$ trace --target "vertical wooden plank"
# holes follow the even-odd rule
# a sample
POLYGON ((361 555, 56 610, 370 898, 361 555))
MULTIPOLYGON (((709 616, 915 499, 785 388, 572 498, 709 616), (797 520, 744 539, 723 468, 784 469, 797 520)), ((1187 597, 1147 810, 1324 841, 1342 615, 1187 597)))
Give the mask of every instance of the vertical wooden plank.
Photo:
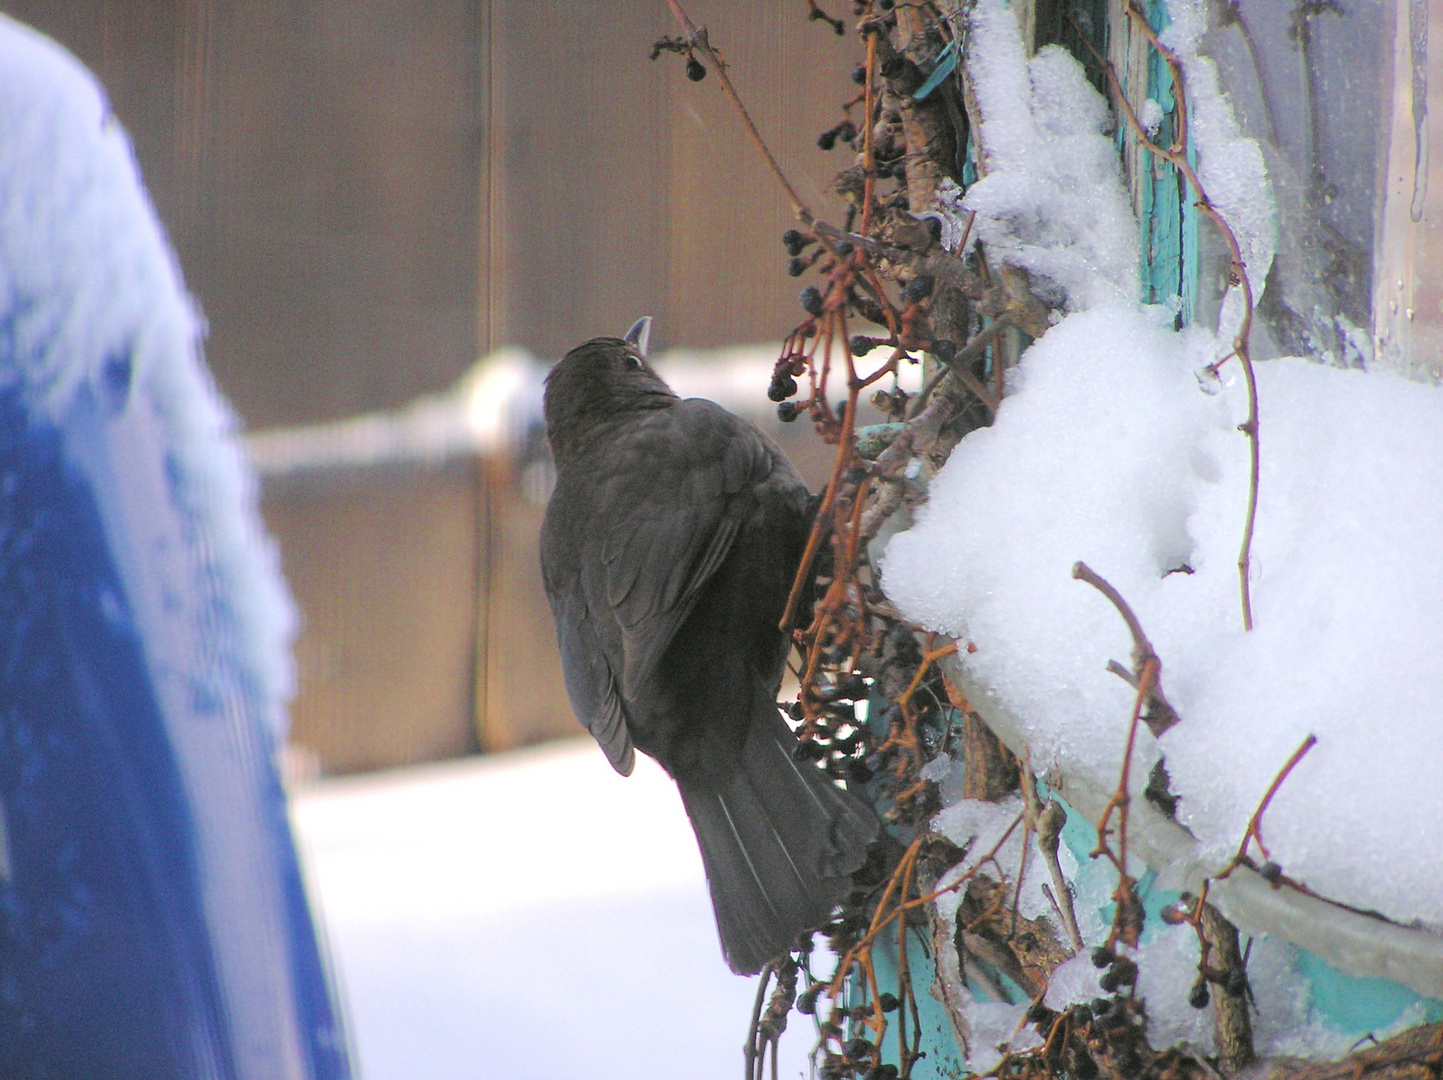
POLYGON ((491 178, 501 188, 491 204, 504 239, 492 248, 487 275, 504 283, 502 302, 493 311, 492 341, 522 343, 543 355, 557 356, 577 341, 604 332, 620 333, 636 314, 656 310, 665 295, 667 206, 665 161, 666 129, 655 119, 664 109, 663 73, 645 59, 657 25, 656 5, 618 2, 575 4, 559 0, 493 0, 491 178))
MULTIPOLYGON (((504 284, 504 310, 493 312, 492 341, 514 341, 552 358, 591 335, 619 332, 640 313, 655 315, 654 345, 709 346, 779 338, 798 320, 797 285, 785 276, 779 234, 792 223, 785 201, 717 87, 715 78, 690 84, 675 56, 646 60, 655 39, 676 32, 663 4, 623 0, 577 5, 555 0, 493 0, 492 137, 493 237, 486 276, 504 284)), ((828 194, 834 174, 850 163, 846 150, 825 154, 814 146, 816 134, 840 120, 840 103, 856 89, 849 80, 859 47, 806 17, 805 5, 788 0, 755 0, 725 4, 695 0, 689 7, 724 51, 762 132, 799 189, 816 211, 840 220, 840 203, 828 194)))
POLYGON ((552 621, 544 592, 539 563, 539 536, 545 508, 530 500, 522 490, 513 461, 497 457, 485 463, 488 497, 488 561, 491 571, 487 582, 486 689, 484 711, 480 716, 483 749, 490 751, 509 749, 549 738, 578 734, 581 730, 572 712, 565 691, 552 621))
POLYGON ((298 688, 291 710, 291 742, 316 754, 326 772, 345 772, 457 756, 475 748, 472 713, 475 636, 474 607, 465 599, 478 595, 475 470, 468 461, 439 470, 366 470, 316 483, 295 480, 269 490, 263 508, 267 524, 280 543, 283 568, 301 610, 303 624, 296 648, 298 688))
MULTIPOLYGON (((795 299, 802 283, 786 277, 780 233, 795 224, 784 197, 712 77, 695 84, 683 79, 675 61, 668 65, 672 134, 671 177, 673 197, 670 286, 673 342, 707 347, 743 341, 778 340, 803 317, 795 299)), ((823 23, 807 21, 805 5, 797 0, 758 0, 737 4, 695 0, 687 8, 695 21, 707 24, 710 38, 728 60, 731 76, 760 133, 803 200, 820 216, 840 224, 844 215, 841 201, 831 192, 834 176, 854 161, 845 148, 823 153, 816 145, 817 134, 842 120, 840 105, 857 90, 848 75, 862 57, 853 35, 839 38, 823 23)))

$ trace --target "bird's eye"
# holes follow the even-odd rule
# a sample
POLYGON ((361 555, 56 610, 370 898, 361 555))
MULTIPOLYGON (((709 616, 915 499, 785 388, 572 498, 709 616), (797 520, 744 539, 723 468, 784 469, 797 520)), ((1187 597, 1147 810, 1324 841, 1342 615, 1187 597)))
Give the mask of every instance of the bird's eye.
POLYGON ((637 356, 632 354, 628 354, 626 362, 629 367, 635 370, 641 370, 643 367, 643 361, 637 356))

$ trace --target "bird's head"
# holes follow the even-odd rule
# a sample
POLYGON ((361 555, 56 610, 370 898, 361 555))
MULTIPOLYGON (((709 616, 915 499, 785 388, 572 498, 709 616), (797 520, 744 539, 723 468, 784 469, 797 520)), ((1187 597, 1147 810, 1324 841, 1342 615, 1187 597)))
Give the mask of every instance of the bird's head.
POLYGON ((547 375, 544 407, 548 436, 553 453, 559 465, 584 441, 595 426, 622 413, 664 407, 676 399, 676 395, 648 363, 645 356, 651 320, 648 316, 636 322, 623 338, 598 337, 572 349, 547 375))

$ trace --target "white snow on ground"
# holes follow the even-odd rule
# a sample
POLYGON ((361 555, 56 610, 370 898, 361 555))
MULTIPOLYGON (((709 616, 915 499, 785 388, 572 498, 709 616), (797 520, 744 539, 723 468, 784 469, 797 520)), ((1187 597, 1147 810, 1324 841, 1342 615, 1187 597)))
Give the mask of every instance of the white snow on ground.
MULTIPOLYGON (((757 981, 733 976, 722 959, 696 844, 673 784, 650 759, 640 758, 632 778, 617 777, 589 738, 532 750, 313 784, 293 796, 293 819, 340 977, 362 1074, 370 1080, 454 1080, 507 1076, 508 1080, 730 1078, 742 1071, 742 1048, 757 981)), ((782 1041, 782 1077, 803 1077, 815 1033, 796 1015, 782 1041)))
POLYGON ((971 239, 985 242, 991 256, 1054 283, 1064 291, 1067 310, 1081 310, 1099 303, 1128 301, 1137 295, 1138 259, 1137 227, 1121 182, 1114 145, 1105 132, 1111 125, 1107 104, 1087 81, 1081 66, 1063 49, 1052 45, 1026 60, 1016 15, 1000 0, 981 0, 970 15, 968 59, 982 120, 978 136, 982 148, 981 179, 967 191, 963 207, 977 213, 971 239))

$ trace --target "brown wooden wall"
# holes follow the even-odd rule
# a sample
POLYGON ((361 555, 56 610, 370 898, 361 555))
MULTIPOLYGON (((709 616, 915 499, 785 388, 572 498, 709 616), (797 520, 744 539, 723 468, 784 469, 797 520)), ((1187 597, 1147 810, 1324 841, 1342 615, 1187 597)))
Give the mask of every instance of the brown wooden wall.
MULTIPOLYGON (((657 316, 655 344, 705 346, 778 339, 797 318, 797 284, 785 276, 778 234, 791 223, 785 204, 722 98, 714 78, 690 84, 675 57, 647 61, 651 41, 675 30, 662 0, 0 0, 0 8, 55 36, 97 72, 134 142, 148 185, 211 327, 207 355, 222 388, 251 428, 319 421, 395 405, 450 384, 481 351, 514 342, 551 357, 596 333, 618 332, 643 312, 657 316)), ((815 134, 835 122, 857 54, 854 43, 807 19, 804 0, 690 0, 691 11, 723 49, 759 126, 804 196, 818 205, 844 154, 816 150, 815 134)))
MULTIPOLYGON (((489 233, 483 259, 485 333, 490 343, 516 341, 552 357, 596 333, 618 333, 641 313, 656 316, 653 344, 704 347, 778 339, 799 320, 798 285, 786 276, 779 234, 793 223, 785 200, 724 99, 714 76, 692 84, 674 55, 647 62, 651 42, 676 31, 663 0, 492 0, 489 64, 494 136, 488 142, 489 233)), ((690 0, 689 11, 730 59, 732 76, 761 133, 806 201, 837 218, 836 204, 826 193, 836 172, 850 162, 816 149, 815 136, 841 119, 840 103, 856 89, 848 78, 859 57, 854 43, 807 19, 804 0, 690 0)))
POLYGON ((290 711, 290 738, 330 774, 458 756, 478 748, 473 715, 478 637, 478 597, 484 597, 487 577, 485 544, 486 492, 477 463, 468 459, 437 468, 369 469, 267 485, 263 507, 267 525, 281 546, 288 581, 303 614, 295 652, 298 690, 290 711))
POLYGON ((192 290, 210 322, 208 358, 221 386, 251 428, 299 422, 395 404, 454 379, 475 356, 481 110, 482 0, 100 0, 2 0, 0 8, 56 36, 96 72, 135 143, 139 162, 192 290))

